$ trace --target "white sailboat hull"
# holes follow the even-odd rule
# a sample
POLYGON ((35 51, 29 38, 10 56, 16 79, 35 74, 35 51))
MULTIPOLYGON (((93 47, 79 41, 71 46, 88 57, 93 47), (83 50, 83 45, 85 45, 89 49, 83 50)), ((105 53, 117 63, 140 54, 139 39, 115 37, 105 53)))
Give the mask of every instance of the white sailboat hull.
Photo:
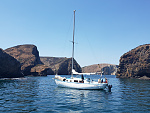
POLYGON ((74 42, 75 44, 74 39, 75 23, 75 9, 74 12, 74 17, 73 32, 73 38, 72 45, 73 43, 72 55, 72 74, 71 78, 66 79, 65 77, 62 77, 58 75, 55 75, 55 78, 54 78, 57 85, 60 87, 72 88, 77 89, 94 89, 98 90, 101 89, 105 89, 108 84, 106 80, 106 83, 105 83, 99 79, 99 80, 100 81, 96 82, 92 80, 92 81, 89 79, 84 79, 84 76, 82 75, 86 75, 97 74, 95 73, 80 73, 76 72, 73 68, 74 66, 73 62, 74 58, 74 42), (75 78, 74 79, 73 74, 77 75, 81 75, 81 78, 75 78))
POLYGON ((91 89, 100 90, 104 90, 108 84, 106 83, 101 83, 95 82, 91 83, 93 82, 89 83, 81 83, 71 82, 63 81, 56 79, 55 78, 55 83, 60 87, 72 88, 77 89, 91 89))

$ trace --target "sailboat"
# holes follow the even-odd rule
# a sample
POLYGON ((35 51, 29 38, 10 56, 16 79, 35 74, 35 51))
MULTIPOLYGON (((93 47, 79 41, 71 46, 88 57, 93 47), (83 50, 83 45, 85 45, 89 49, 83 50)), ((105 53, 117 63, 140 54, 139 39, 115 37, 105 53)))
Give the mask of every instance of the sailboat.
POLYGON ((75 44, 74 40, 75 22, 75 11, 77 10, 74 10, 74 15, 73 30, 73 39, 72 44, 73 42, 72 57, 72 73, 70 78, 62 77, 58 75, 55 75, 55 83, 60 87, 72 88, 77 89, 93 89, 97 90, 101 89, 104 90, 108 85, 107 79, 105 78, 106 79, 105 82, 101 81, 101 79, 98 79, 98 82, 95 81, 90 79, 91 78, 85 78, 84 75, 93 75, 97 73, 79 73, 74 70, 73 67, 74 51, 74 42, 75 44), (81 77, 80 78, 74 77, 72 76, 74 75, 81 75, 81 77))

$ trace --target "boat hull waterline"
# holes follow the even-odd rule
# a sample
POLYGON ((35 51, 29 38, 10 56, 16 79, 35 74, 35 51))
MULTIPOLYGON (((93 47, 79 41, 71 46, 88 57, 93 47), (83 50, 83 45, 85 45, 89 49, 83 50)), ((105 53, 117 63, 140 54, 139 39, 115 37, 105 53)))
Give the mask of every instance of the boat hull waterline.
POLYGON ((60 81, 62 80, 55 79, 55 83, 58 85, 56 86, 68 88, 79 89, 88 89, 86 90, 91 89, 100 90, 104 90, 108 84, 106 83, 100 83, 96 82, 92 83, 78 83, 74 82, 60 81))

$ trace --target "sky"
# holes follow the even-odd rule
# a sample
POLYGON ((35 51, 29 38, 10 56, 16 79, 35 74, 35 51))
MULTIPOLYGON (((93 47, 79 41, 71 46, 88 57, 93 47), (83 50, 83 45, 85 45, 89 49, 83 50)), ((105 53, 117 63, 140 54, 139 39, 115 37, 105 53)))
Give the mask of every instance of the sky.
POLYGON ((72 43, 71 43, 73 35, 73 11, 76 10, 75 23, 75 60, 79 63, 81 67, 90 65, 94 64, 105 63, 114 64, 118 65, 120 57, 125 53, 135 48, 140 45, 146 44, 150 44, 150 0, 0 0, 0 48, 5 49, 18 45, 27 44, 33 44, 37 46, 40 56, 55 57, 66 57, 70 58, 72 55, 72 43))

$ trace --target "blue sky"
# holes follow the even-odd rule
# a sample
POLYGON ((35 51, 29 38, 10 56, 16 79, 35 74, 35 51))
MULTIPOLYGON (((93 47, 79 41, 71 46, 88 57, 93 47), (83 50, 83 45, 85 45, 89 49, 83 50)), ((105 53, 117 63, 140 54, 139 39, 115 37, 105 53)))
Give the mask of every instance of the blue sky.
POLYGON ((119 60, 122 55, 132 49, 140 45, 146 44, 150 44, 150 0, 0 0, 0 48, 4 49, 18 45, 25 44, 33 44, 37 46, 41 56, 67 57, 71 57, 72 53, 72 43, 69 42, 72 41, 73 17, 73 10, 76 10, 76 17, 75 40, 76 44, 75 45, 75 58, 80 65, 84 66, 101 63, 119 64, 119 60))

